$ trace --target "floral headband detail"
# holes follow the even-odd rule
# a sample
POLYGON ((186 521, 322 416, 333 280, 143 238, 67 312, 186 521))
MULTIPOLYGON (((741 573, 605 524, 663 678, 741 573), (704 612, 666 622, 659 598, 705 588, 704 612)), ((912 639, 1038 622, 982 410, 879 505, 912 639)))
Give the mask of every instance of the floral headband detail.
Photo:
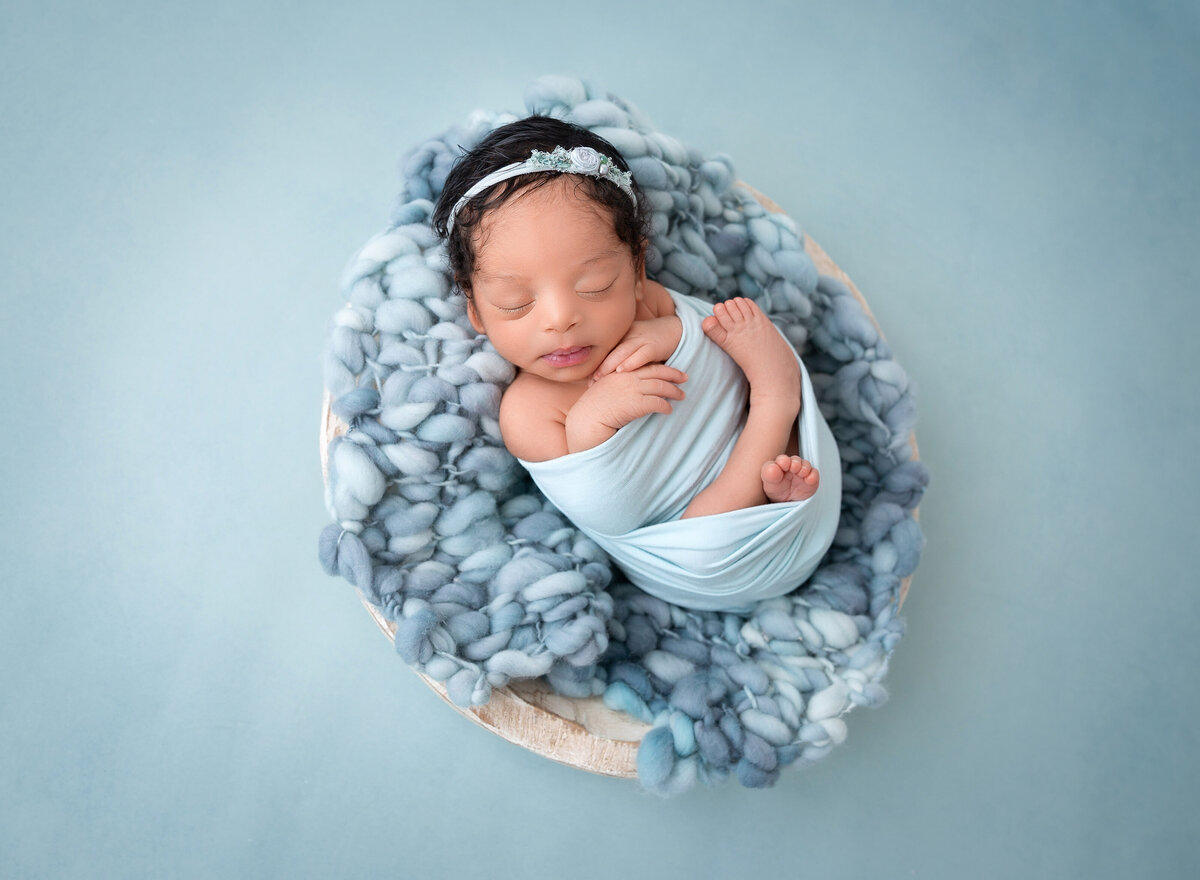
POLYGON ((534 150, 527 160, 505 166, 479 180, 457 201, 450 213, 446 225, 448 237, 459 212, 465 203, 497 183, 525 174, 550 171, 585 175, 608 180, 617 185, 636 205, 637 201, 632 185, 632 176, 630 172, 620 170, 611 158, 590 147, 580 146, 569 150, 561 146, 557 146, 550 152, 534 150))

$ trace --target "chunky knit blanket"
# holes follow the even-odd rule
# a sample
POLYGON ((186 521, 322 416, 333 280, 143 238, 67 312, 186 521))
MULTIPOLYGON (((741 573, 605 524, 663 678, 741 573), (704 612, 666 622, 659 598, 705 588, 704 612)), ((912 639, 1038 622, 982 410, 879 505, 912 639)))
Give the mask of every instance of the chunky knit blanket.
POLYGON ((413 149, 402 161, 402 191, 390 223, 351 260, 342 283, 347 304, 336 313, 325 356, 325 380, 334 412, 350 429, 330 444, 326 503, 333 521, 321 534, 318 553, 326 572, 340 574, 397 626, 394 646, 403 659, 441 683, 459 706, 479 705, 512 679, 542 677, 568 697, 603 695, 605 703, 653 725, 638 748, 638 779, 649 790, 670 794, 733 775, 746 787, 770 786, 785 766, 818 761, 848 735, 843 715, 857 705, 879 706, 887 697, 881 682, 904 623, 897 615, 902 580, 915 571, 924 539, 913 515, 928 479, 910 444, 916 409, 908 379, 849 287, 817 271, 792 220, 767 210, 736 179, 728 157, 703 155, 655 129, 633 106, 577 80, 547 76, 526 90, 527 113, 556 116, 592 129, 619 148, 655 210, 647 273, 671 289, 715 301, 738 295, 755 298, 801 353, 843 459, 841 527, 825 560, 798 590, 740 613, 689 610, 666 603, 629 585, 600 549, 548 503, 503 446, 497 424, 499 399, 514 370, 471 328, 429 217, 453 161, 492 129, 518 117, 485 112, 413 149))

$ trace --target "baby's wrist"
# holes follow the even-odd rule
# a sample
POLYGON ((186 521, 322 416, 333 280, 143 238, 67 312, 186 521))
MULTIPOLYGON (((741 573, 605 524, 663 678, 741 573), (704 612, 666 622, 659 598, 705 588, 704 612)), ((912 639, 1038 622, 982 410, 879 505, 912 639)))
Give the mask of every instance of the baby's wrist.
POLYGON ((568 453, 580 452, 595 447, 616 433, 616 429, 608 426, 587 412, 587 406, 580 407, 578 402, 568 411, 565 421, 565 430, 568 453))
POLYGON ((664 361, 672 355, 678 346, 682 335, 682 321, 676 314, 657 318, 647 321, 649 331, 655 343, 659 359, 664 361))

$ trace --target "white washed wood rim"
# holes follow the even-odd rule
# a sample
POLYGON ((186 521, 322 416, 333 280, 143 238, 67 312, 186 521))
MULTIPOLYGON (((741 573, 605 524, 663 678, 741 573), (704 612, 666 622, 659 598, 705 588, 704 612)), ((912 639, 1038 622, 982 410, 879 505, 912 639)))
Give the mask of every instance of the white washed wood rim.
MULTIPOLYGON (((551 760, 596 774, 629 779, 636 778, 636 752, 641 739, 652 727, 604 704, 601 697, 571 698, 556 694, 542 679, 511 682, 507 687, 493 689, 488 705, 466 708, 453 704, 442 684, 420 672, 415 673, 453 709, 473 722, 515 744, 551 760)), ((850 279, 811 237, 804 235, 805 248, 821 274, 835 277, 846 284, 883 336, 883 332, 864 297, 850 279)), ((324 392, 320 438, 320 455, 324 481, 328 482, 328 447, 332 440, 346 431, 347 426, 331 412, 331 394, 324 392)), ((384 617, 379 609, 364 600, 363 604, 384 633, 394 640, 395 624, 384 617)), ((767 197, 741 182, 769 211, 782 213, 782 209, 767 197)), ((899 602, 904 603, 911 581, 911 575, 902 582, 899 602)), ((917 452, 915 434, 911 438, 915 459, 917 452)))

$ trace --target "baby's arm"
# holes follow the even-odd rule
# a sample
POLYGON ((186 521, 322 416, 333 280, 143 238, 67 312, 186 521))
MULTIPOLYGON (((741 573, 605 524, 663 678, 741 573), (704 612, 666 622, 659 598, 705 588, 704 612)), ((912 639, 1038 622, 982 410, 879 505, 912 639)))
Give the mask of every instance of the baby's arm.
POLYGON ((683 372, 663 364, 649 364, 628 371, 610 373, 595 380, 569 410, 565 422, 566 445, 569 452, 579 452, 599 445, 611 437, 623 426, 652 413, 671 413, 670 400, 682 400, 686 394, 679 386, 688 378, 683 372))
POLYGON ((681 400, 685 394, 679 386, 688 378, 680 371, 661 364, 653 364, 629 372, 612 374, 594 382, 580 395, 569 386, 526 374, 519 375, 503 396, 499 417, 501 433, 507 448, 515 457, 528 461, 544 461, 597 446, 615 434, 620 427, 653 412, 670 413, 670 400, 681 400))

